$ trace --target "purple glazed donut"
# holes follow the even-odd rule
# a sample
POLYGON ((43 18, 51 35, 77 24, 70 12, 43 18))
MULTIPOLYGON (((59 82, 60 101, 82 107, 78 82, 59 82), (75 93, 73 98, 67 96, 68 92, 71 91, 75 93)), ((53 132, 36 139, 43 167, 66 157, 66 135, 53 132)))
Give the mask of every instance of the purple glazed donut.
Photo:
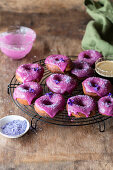
POLYGON ((47 93, 43 96, 42 96, 35 101, 35 105, 34 106, 35 110, 39 115, 53 118, 59 111, 63 111, 64 109, 65 104, 65 100, 61 94, 55 94, 55 93, 53 94, 52 92, 48 92, 50 93, 47 93))
POLYGON ((78 56, 78 60, 87 62, 89 64, 92 66, 98 59, 102 57, 101 53, 97 52, 99 51, 91 50, 85 50, 87 51, 82 51, 78 56))
POLYGON ((53 74, 49 76, 46 80, 46 83, 49 89, 54 92, 57 93, 64 94, 65 92, 72 93, 73 90, 77 87, 77 83, 76 80, 71 77, 67 75, 60 74, 56 73, 58 74, 53 74))
POLYGON ((72 68, 71 73, 75 75, 78 79, 81 79, 89 77, 93 75, 94 74, 94 70, 91 68, 89 64, 84 61, 75 60, 73 63, 73 70, 72 68))
POLYGON ((100 98, 98 102, 98 110, 100 114, 109 116, 113 116, 113 98, 110 96, 105 96, 101 98, 100 98))
POLYGON ((86 117, 93 116, 95 113, 96 108, 96 104, 94 100, 90 96, 84 95, 78 95, 76 96, 70 97, 67 102, 67 106, 66 109, 67 107, 68 116, 71 116, 72 115, 78 118, 81 117, 86 117))
POLYGON ((109 80, 97 77, 90 77, 88 78, 82 82, 82 83, 84 94, 86 94, 90 96, 94 96, 99 97, 99 98, 104 96, 108 94, 110 91, 111 93, 112 86, 109 80))
POLYGON ((27 82, 25 83, 20 85, 16 87, 14 91, 13 98, 19 102, 20 103, 26 105, 31 105, 31 104, 35 98, 40 97, 38 96, 42 93, 42 89, 41 85, 35 82, 27 82))
POLYGON ((72 62, 70 58, 66 56, 62 55, 50 55, 52 56, 48 56, 45 61, 46 66, 48 69, 49 70, 54 73, 63 73, 71 70, 72 66, 72 62))
POLYGON ((44 68, 39 64, 24 64, 20 66, 19 66, 16 71, 16 79, 21 83, 23 83, 33 81, 39 82, 40 81, 42 77, 44 72, 44 68))

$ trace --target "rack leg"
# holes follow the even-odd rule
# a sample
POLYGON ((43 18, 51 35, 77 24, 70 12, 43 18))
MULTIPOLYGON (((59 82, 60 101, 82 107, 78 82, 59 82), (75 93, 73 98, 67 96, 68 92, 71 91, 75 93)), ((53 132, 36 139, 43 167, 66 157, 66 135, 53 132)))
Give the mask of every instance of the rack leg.
POLYGON ((98 123, 99 125, 99 131, 101 132, 105 132, 105 121, 100 122, 98 123))
MULTIPOLYGON (((31 127, 30 128, 31 130, 36 132, 37 128, 37 123, 39 120, 34 118, 37 116, 34 116, 31 121, 31 127)), ((40 118, 39 117, 39 119, 40 119, 40 118)))
POLYGON ((7 92, 9 95, 9 91, 10 85, 8 85, 7 92))

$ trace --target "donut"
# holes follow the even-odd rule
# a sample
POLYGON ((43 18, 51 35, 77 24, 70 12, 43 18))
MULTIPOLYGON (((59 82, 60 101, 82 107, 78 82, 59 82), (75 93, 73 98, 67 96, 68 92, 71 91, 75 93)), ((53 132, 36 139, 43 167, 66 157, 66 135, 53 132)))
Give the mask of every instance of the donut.
POLYGON ((79 95, 71 97, 67 100, 66 110, 67 108, 68 116, 74 116, 78 118, 83 117, 90 117, 96 114, 96 104, 93 98, 89 96, 85 95, 79 95))
POLYGON ((88 77, 93 76, 94 72, 94 71, 88 63, 84 61, 75 60, 73 63, 73 70, 72 68, 71 73, 77 77, 79 79, 84 79, 88 77))
POLYGON ((34 106, 35 110, 40 116, 49 117, 53 118, 59 111, 63 111, 64 109, 65 104, 65 100, 61 94, 57 94, 55 93, 53 94, 52 92, 48 92, 50 93, 47 93, 39 98, 35 101, 35 105, 34 106))
POLYGON ((47 57, 45 61, 45 62, 47 69, 53 73, 62 73, 70 71, 72 67, 72 62, 70 58, 66 56, 62 55, 51 55, 47 57))
POLYGON ((39 82, 40 81, 42 77, 44 72, 44 68, 39 64, 24 64, 20 66, 19 66, 16 71, 16 79, 21 83, 23 83, 33 81, 39 82))
POLYGON ((83 90, 84 94, 97 98, 97 99, 101 97, 106 96, 110 91, 111 93, 112 87, 112 86, 109 80, 97 77, 90 77, 86 79, 82 82, 83 90))
POLYGON ((40 96, 41 92, 42 94, 42 89, 41 85, 35 82, 27 82, 25 83, 20 85, 16 87, 13 94, 13 98, 19 102, 21 104, 27 105, 31 105, 34 100, 35 99, 40 96))
POLYGON ((101 52, 100 54, 98 51, 92 50, 87 50, 85 51, 81 51, 83 52, 79 53, 78 58, 78 60, 87 62, 87 63, 91 65, 91 66, 94 65, 95 62, 100 58, 102 58, 101 52))
POLYGON ((54 92, 56 93, 63 94, 66 92, 69 92, 67 93, 71 94, 73 90, 77 87, 77 81, 71 77, 67 75, 56 73, 57 74, 53 74, 49 76, 46 80, 46 83, 49 89, 54 92))
POLYGON ((109 116, 113 116, 113 99, 111 94, 111 97, 109 93, 109 96, 105 96, 99 99, 98 104, 98 110, 100 114, 109 116))

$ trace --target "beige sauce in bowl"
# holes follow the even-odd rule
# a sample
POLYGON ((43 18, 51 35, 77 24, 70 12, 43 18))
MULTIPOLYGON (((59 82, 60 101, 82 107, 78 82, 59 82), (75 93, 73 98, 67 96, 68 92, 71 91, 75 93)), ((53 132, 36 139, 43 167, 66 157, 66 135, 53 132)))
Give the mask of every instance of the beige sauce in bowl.
POLYGON ((104 60, 106 61, 103 61, 96 63, 95 68, 96 72, 100 75, 106 77, 113 77, 113 61, 108 60, 104 60))

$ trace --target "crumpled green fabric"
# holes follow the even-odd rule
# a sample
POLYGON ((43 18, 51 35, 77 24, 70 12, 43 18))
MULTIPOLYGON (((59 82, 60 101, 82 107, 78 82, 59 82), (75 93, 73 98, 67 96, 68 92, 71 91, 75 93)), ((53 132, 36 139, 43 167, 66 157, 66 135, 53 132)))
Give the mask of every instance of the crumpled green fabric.
POLYGON ((82 48, 83 50, 92 49, 96 50, 102 53, 105 59, 113 59, 113 3, 108 0, 101 0, 97 1, 89 0, 85 0, 84 5, 85 3, 86 9, 88 13, 94 20, 90 21, 87 26, 86 29, 85 33, 82 40, 82 48))

